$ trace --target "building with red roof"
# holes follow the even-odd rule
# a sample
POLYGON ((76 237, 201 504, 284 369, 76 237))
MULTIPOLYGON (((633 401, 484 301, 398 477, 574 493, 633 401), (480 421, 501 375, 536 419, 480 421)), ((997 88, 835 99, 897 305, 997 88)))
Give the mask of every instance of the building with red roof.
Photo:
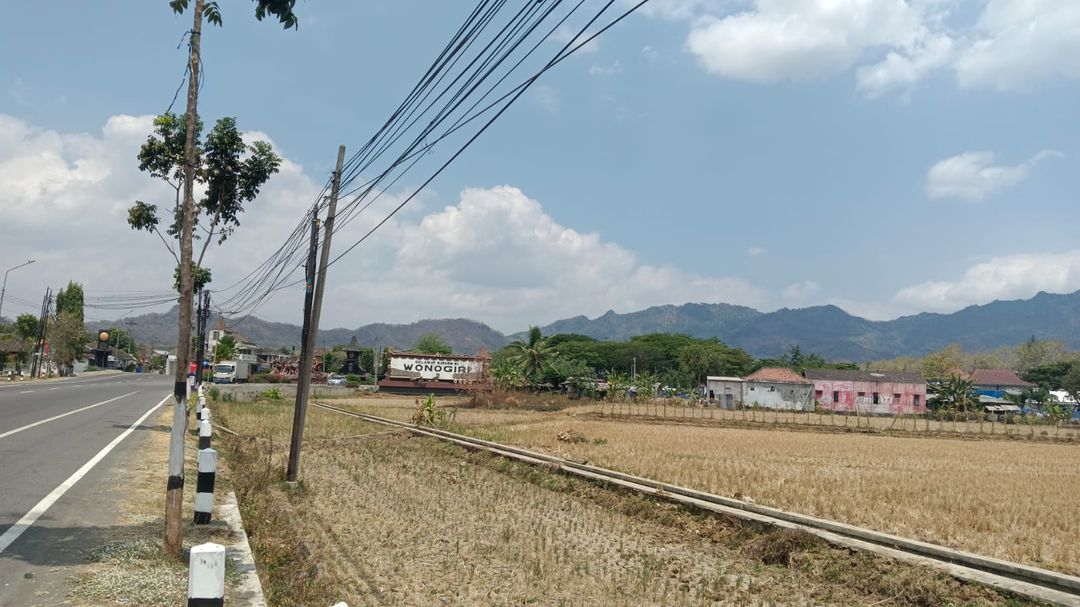
POLYGON ((743 386, 743 402, 745 406, 754 406, 772 409, 801 410, 809 410, 815 408, 812 396, 813 383, 790 369, 775 367, 765 367, 746 377, 743 386))

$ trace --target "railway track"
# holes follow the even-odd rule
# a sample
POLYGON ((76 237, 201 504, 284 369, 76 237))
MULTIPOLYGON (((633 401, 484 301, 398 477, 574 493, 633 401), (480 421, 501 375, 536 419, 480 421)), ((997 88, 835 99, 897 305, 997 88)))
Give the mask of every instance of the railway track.
POLYGON ((515 460, 556 469, 564 473, 606 483, 671 501, 761 524, 809 532, 837 546, 871 552, 940 569, 960 579, 985 585, 1053 605, 1080 607, 1080 577, 978 555, 933 544, 883 533, 834 521, 804 515, 687 488, 473 437, 343 409, 316 401, 312 405, 331 411, 453 443, 466 448, 485 451, 515 460))

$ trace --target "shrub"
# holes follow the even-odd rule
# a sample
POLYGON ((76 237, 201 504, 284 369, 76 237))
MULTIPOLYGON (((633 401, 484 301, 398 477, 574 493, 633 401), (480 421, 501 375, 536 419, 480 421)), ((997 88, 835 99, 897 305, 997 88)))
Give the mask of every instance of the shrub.
POLYGON ((434 395, 430 394, 422 401, 417 398, 415 410, 411 419, 412 423, 421 426, 428 426, 442 428, 447 427, 454 419, 456 415, 456 409, 448 411, 437 406, 434 395))
POLYGON ((349 374, 346 376, 346 380, 349 385, 359 385, 362 380, 361 376, 356 374, 349 374))
POLYGON ((259 397, 271 400, 281 400, 282 396, 280 390, 277 388, 270 388, 260 393, 259 397))
POLYGON ((211 400, 218 400, 221 394, 219 388, 215 386, 209 388, 208 394, 211 400))

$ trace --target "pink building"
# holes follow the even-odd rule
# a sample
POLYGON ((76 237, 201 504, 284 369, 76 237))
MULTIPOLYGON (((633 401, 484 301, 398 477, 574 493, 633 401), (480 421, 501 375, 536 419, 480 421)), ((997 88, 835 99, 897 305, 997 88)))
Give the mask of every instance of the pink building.
POLYGON ((863 414, 917 414, 926 412, 926 383, 920 373, 876 372, 854 370, 808 369, 805 373, 806 378, 814 383, 814 397, 819 406, 825 409, 844 412, 857 412, 863 414))

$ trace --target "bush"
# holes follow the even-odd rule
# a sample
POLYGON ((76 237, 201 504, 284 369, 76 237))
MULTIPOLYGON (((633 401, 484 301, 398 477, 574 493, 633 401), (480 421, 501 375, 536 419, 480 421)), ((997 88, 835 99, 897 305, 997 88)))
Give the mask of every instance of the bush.
POLYGON ((362 380, 362 376, 355 374, 349 374, 346 376, 346 380, 349 385, 359 385, 362 380))
POLYGON ((280 383, 280 379, 276 376, 272 374, 268 373, 260 373, 251 375, 250 379, 250 383, 264 383, 271 384, 280 383))
POLYGON ((270 388, 260 393, 259 397, 271 400, 281 400, 282 396, 280 390, 277 388, 270 388))
POLYGON ((221 394, 219 388, 213 386, 209 388, 208 394, 211 400, 219 400, 221 394))

